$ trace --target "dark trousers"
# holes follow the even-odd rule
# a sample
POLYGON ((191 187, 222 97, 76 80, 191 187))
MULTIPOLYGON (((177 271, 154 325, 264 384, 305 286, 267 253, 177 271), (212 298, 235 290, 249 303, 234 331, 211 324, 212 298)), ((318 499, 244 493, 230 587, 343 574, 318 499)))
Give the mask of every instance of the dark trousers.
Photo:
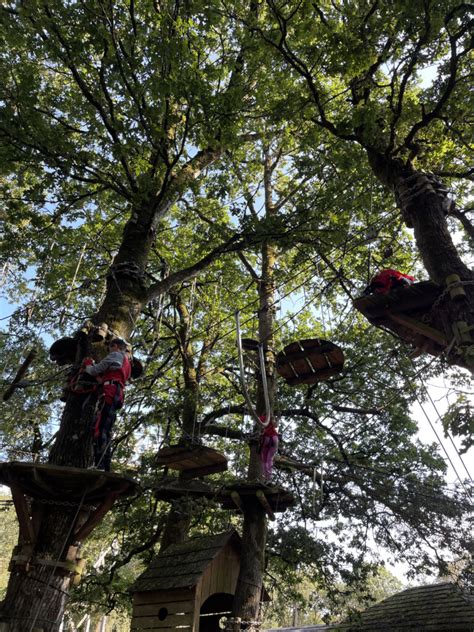
POLYGON ((123 390, 120 384, 112 384, 104 387, 103 402, 99 410, 94 426, 94 458, 95 466, 106 471, 110 471, 111 465, 112 450, 111 447, 113 426, 116 419, 116 411, 122 407, 123 403, 123 390))

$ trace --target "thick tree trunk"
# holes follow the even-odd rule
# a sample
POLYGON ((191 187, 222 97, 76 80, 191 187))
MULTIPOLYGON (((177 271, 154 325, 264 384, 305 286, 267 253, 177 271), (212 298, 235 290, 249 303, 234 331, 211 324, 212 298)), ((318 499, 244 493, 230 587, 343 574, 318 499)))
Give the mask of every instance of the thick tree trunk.
POLYGON ((242 540, 241 566, 234 599, 232 613, 233 618, 239 618, 246 628, 258 619, 263 583, 263 577, 265 565, 266 523, 266 513, 256 499, 247 505, 244 511, 244 520, 242 540))
POLYGON ((397 161, 387 159, 379 154, 369 152, 369 161, 376 176, 394 191, 400 209, 407 225, 413 229, 417 246, 430 279, 440 286, 440 290, 443 294, 436 308, 441 319, 447 340, 456 340, 458 350, 467 365, 474 369, 474 346, 474 330, 466 333, 465 341, 461 344, 458 333, 458 323, 465 323, 467 328, 474 327, 474 273, 462 261, 448 229, 446 218, 449 201, 438 184, 434 180, 432 176, 416 171, 409 165, 405 165, 397 161), (446 281, 452 275, 458 275, 464 295, 453 299, 447 289, 446 281), (473 342, 469 344, 469 335, 473 342))
MULTIPOLYGON (((87 515, 76 516, 78 509, 65 506, 43 505, 41 511, 41 524, 28 566, 17 564, 10 576, 6 597, 0 608, 0 621, 5 622, 11 632, 31 632, 34 628, 50 632, 57 630, 62 619, 70 584, 70 577, 61 575, 53 563, 64 561, 68 548, 72 543, 73 528, 78 526, 76 519, 85 520, 87 515), (52 565, 42 565, 37 559, 52 561, 52 565)), ((139 236, 134 224, 132 231, 128 226, 124 232, 124 239, 118 256, 122 265, 125 253, 129 258, 125 264, 117 270, 112 266, 108 279, 106 296, 94 322, 106 322, 109 327, 125 338, 129 336, 135 321, 143 306, 144 296, 144 286, 143 282, 144 268, 152 242, 148 227, 138 248, 139 236), (136 258, 131 260, 133 252, 136 258)), ((63 412, 56 440, 50 452, 49 463, 56 465, 85 468, 93 465, 92 432, 96 394, 77 396, 69 392, 63 412)))
POLYGON ((2 615, 0 619, 9 624, 8 630, 22 631, 41 630, 48 632, 58 630, 61 619, 66 603, 70 580, 68 576, 58 574, 53 566, 56 561, 63 559, 72 541, 72 528, 76 521, 78 507, 62 507, 50 508, 43 518, 34 555, 37 559, 50 561, 49 565, 35 564, 28 570, 18 566, 11 573, 5 598, 2 604, 2 615))

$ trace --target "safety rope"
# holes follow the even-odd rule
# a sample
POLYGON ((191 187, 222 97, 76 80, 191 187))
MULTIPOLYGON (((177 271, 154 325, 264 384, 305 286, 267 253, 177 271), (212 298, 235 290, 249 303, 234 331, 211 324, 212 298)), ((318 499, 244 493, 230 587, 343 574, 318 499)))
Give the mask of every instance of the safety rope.
POLYGON ((416 390, 413 386, 398 358, 396 358, 401 374, 404 378, 406 384, 417 400, 419 406, 435 435, 437 440, 453 470, 459 482, 465 491, 467 496, 471 497, 471 492, 467 489, 444 445, 429 416, 426 412, 416 390))

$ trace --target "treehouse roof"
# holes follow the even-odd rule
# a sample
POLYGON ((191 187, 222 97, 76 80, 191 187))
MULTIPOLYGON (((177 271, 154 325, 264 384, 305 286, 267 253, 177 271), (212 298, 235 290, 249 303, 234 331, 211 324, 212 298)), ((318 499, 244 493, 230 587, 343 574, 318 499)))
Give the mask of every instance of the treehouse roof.
POLYGON ((153 559, 150 565, 138 578, 132 588, 133 592, 138 592, 155 590, 188 589, 196 585, 207 567, 228 544, 235 546, 240 551, 240 537, 234 529, 217 535, 193 538, 183 543, 171 545, 153 559))

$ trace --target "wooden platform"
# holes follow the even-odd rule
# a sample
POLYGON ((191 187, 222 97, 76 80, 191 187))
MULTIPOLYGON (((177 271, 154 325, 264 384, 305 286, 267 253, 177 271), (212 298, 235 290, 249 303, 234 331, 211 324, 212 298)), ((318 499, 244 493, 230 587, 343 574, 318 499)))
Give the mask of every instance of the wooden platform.
POLYGON ((331 342, 319 339, 307 339, 288 344, 276 357, 276 369, 278 373, 289 385, 310 384, 326 380, 342 371, 344 362, 344 355, 340 347, 331 342))
POLYGON ((227 470, 227 458, 223 454, 212 448, 201 445, 189 444, 191 445, 177 445, 163 448, 157 453, 155 461, 157 465, 180 471, 190 478, 202 476, 227 470))
MULTIPOLYGON (((27 567, 32 560, 33 550, 43 517, 45 504, 58 505, 63 512, 70 511, 74 517, 70 532, 70 542, 65 543, 74 549, 78 546, 71 544, 84 541, 111 508, 119 497, 135 493, 138 485, 132 478, 108 472, 45 464, 18 462, 0 463, 0 483, 10 487, 19 525, 21 553, 12 558, 12 563, 27 567)), ((46 564, 46 561, 36 557, 34 563, 46 564)), ((70 549, 64 548, 65 554, 70 549)))
POLYGON ((169 502, 183 497, 212 499, 216 497, 216 489, 205 483, 195 479, 185 480, 174 477, 165 477, 153 486, 155 499, 169 502))
POLYGON ((445 350, 449 343, 444 334, 439 316, 432 308, 434 303, 443 290, 434 283, 427 281, 394 290, 386 294, 376 294, 357 298, 354 302, 354 307, 364 315, 374 326, 386 328, 395 333, 398 337, 425 352, 436 356, 445 350))
POLYGON ((137 483, 131 478, 117 474, 94 469, 85 469, 45 464, 18 462, 0 463, 0 483, 10 487, 14 486, 31 498, 50 501, 61 500, 72 502, 77 501, 88 505, 100 502, 112 493, 116 495, 130 495, 136 491, 137 483))
POLYGON ((294 504, 294 498, 292 494, 283 488, 274 485, 261 483, 253 481, 236 481, 221 488, 217 500, 224 509, 242 509, 247 502, 258 500, 263 505, 271 518, 273 512, 282 512, 294 504), (264 506, 266 501, 268 507, 264 506))

